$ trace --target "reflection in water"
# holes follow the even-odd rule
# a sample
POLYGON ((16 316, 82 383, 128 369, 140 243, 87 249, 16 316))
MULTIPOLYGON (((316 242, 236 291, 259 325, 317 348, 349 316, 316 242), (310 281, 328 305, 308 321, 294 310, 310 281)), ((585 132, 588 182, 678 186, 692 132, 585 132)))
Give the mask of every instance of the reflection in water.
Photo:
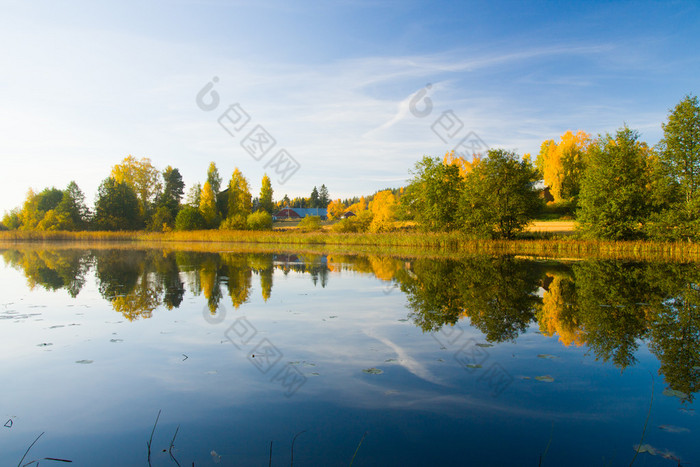
POLYGON ((543 335, 556 336, 564 346, 586 346, 600 359, 623 369, 636 363, 635 353, 644 339, 660 363, 660 371, 669 386, 692 400, 700 381, 700 273, 694 265, 600 261, 595 260, 569 264, 526 260, 512 257, 473 257, 460 260, 414 259, 409 260, 378 256, 211 253, 155 250, 12 250, 1 251, 6 263, 24 272, 31 287, 41 286, 49 290, 65 289, 73 297, 78 295, 90 270, 94 270, 101 295, 129 320, 149 318, 158 307, 172 309, 180 306, 186 290, 205 297, 211 314, 216 315, 227 290, 231 306, 238 308, 250 299, 254 280, 259 283, 262 298, 266 301, 272 296, 274 272, 307 274, 315 286, 326 287, 331 272, 349 271, 372 274, 384 281, 391 281, 405 294, 410 316, 416 325, 427 332, 465 320, 478 329, 492 342, 513 341, 535 323, 543 335))

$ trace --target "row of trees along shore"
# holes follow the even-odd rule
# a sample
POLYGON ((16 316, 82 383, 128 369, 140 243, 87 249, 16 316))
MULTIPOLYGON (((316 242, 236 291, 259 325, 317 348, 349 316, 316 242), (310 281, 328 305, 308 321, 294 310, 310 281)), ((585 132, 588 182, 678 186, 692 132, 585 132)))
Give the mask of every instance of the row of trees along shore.
MULTIPOLYGON (((192 186, 184 202, 184 184, 178 169, 168 166, 161 173, 145 158, 126 157, 100 185, 93 210, 87 209, 83 194, 73 181, 65 190, 47 188, 37 194, 30 190, 23 206, 5 214, 0 228, 28 230, 145 230, 157 231, 211 229, 240 230, 263 230, 272 228, 272 215, 283 207, 308 208, 327 208, 328 218, 337 221, 330 230, 342 232, 379 232, 412 225, 426 231, 461 231, 474 238, 516 238, 534 218, 575 218, 580 237, 615 240, 657 239, 662 240, 696 240, 700 238, 700 103, 697 96, 687 95, 669 113, 667 122, 662 124, 663 138, 654 148, 639 139, 639 133, 625 125, 614 133, 592 137, 583 131, 567 132, 558 139, 544 141, 536 158, 501 149, 494 149, 468 160, 449 152, 442 158, 426 156, 414 165, 407 187, 383 190, 366 197, 331 200, 326 186, 314 187, 309 197, 290 198, 286 195, 275 203, 269 176, 262 177, 260 195, 253 199, 248 181, 236 167, 226 187, 214 162, 209 165, 206 182, 192 186)), ((312 216, 300 221, 301 230, 321 229, 320 218, 312 216)))

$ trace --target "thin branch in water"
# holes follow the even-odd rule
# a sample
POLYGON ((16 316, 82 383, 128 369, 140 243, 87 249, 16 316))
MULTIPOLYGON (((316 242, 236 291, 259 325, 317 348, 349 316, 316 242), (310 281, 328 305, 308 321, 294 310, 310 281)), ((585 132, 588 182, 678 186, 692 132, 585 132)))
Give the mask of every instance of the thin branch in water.
POLYGON ((306 430, 304 430, 298 433, 294 436, 291 448, 291 467, 293 467, 294 449, 294 445, 296 440, 298 436, 306 432, 306 430))
POLYGON ((554 423, 552 421, 549 440, 545 450, 540 456, 539 461, 539 467, 541 467, 543 459, 545 458, 547 454, 552 441, 553 435, 553 427, 554 423))
POLYGON ((151 466, 151 449, 152 441, 157 424, 161 413, 161 409, 159 411, 156 418, 152 431, 149 441, 147 443, 148 452, 147 453, 147 457, 148 465, 151 466))
POLYGON ((19 463, 18 462, 18 467, 21 467, 24 460, 31 449, 34 445, 41 437, 46 432, 42 432, 31 444, 27 449, 24 454, 19 463))
POLYGON ((269 459, 269 467, 271 467, 272 463, 272 449, 273 441, 270 442, 269 459))
POLYGON ((360 441, 356 449, 349 465, 352 467, 353 463, 362 443, 366 436, 368 432, 366 431, 360 441))
POLYGON ((181 467, 179 463, 173 455, 172 452, 172 448, 173 450, 175 440, 179 430, 180 425, 178 425, 172 440, 171 441, 170 446, 168 451, 171 458, 176 464, 179 467, 181 467))

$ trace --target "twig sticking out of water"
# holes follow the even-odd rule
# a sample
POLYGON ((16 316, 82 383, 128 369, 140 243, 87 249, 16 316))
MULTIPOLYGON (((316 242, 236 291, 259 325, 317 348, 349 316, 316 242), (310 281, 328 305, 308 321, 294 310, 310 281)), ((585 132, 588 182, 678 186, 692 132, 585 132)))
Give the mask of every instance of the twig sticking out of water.
POLYGON ((151 466, 151 449, 152 441, 157 424, 161 413, 161 410, 159 410, 154 424, 150 438, 147 444, 148 451, 147 452, 147 457, 148 465, 151 466))
POLYGON ((42 432, 31 444, 27 449, 24 454, 19 463, 18 462, 18 467, 21 467, 22 463, 29 452, 34 445, 41 437, 46 432, 42 432))
POLYGON ((359 450, 361 445, 367 434, 367 431, 366 431, 360 441, 356 449, 349 465, 352 467, 353 464, 356 456, 359 450))
POLYGON ((180 425, 178 425, 172 440, 168 451, 171 458, 176 464, 179 467, 181 467, 179 463, 173 455, 172 450, 174 446, 174 442, 179 430, 180 425))
POLYGON ((641 437, 639 444, 635 452, 635 455, 630 463, 630 467, 632 466, 636 459, 641 449, 645 434, 648 424, 651 413, 654 395, 654 380, 653 373, 649 372, 652 381, 651 390, 651 397, 648 411, 641 437))
POLYGON ((553 435, 553 427, 554 423, 552 422, 550 433, 550 437, 548 443, 544 452, 540 455, 539 462, 539 467, 541 467, 543 459, 545 458, 552 441, 553 435))
POLYGON ((272 449, 273 441, 270 442, 269 459, 269 467, 271 467, 272 463, 272 449))
POLYGON ((306 432, 306 430, 304 430, 298 433, 294 436, 291 448, 291 467, 293 467, 294 451, 294 445, 297 437, 302 434, 306 432))

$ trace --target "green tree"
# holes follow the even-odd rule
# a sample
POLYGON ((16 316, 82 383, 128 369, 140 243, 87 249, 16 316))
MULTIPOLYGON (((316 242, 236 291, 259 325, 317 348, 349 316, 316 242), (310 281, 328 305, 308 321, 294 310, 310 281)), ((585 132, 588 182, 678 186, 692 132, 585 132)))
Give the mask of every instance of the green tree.
POLYGON ((200 206, 202 186, 200 183, 195 183, 188 191, 186 199, 186 204, 192 207, 196 208, 200 206))
POLYGON ((531 221, 541 207, 538 192, 532 188, 537 178, 537 172, 528 160, 521 159, 516 153, 503 150, 489 150, 488 156, 480 161, 466 177, 465 186, 460 203, 460 213, 463 229, 471 235, 512 238, 523 230, 531 221))
POLYGON ((181 175, 178 169, 169 166, 163 171, 162 175, 164 182, 164 187, 162 193, 159 195, 157 204, 159 208, 162 207, 167 209, 170 213, 171 218, 174 220, 180 208, 182 197, 184 193, 184 183, 181 175))
POLYGON ((309 207, 312 208, 319 208, 319 193, 316 186, 314 186, 309 199, 309 207))
POLYGON ((141 226, 140 209, 139 201, 135 192, 131 186, 124 182, 119 182, 113 178, 109 177, 103 181, 99 187, 95 207, 94 225, 97 229, 104 230, 135 230, 141 226))
POLYGON ((268 212, 261 210, 248 215, 246 220, 248 230, 271 230, 273 225, 272 216, 268 212))
POLYGON ((432 231, 453 230, 459 228, 458 215, 459 198, 464 186, 464 182, 459 173, 459 168, 454 164, 445 165, 439 159, 425 156, 421 161, 417 162, 414 169, 411 173, 413 176, 401 201, 406 213, 417 221, 422 229, 432 231))
POLYGON ((179 212, 175 220, 175 229, 180 231, 191 230, 200 230, 205 228, 206 222, 199 209, 190 206, 186 206, 179 212))
POLYGON ((273 190, 271 184, 270 178, 265 173, 262 179, 261 186, 259 201, 259 208, 269 214, 273 214, 274 205, 273 200, 273 190))
POLYGON ((210 162, 207 173, 207 179, 214 193, 214 194, 218 194, 220 190, 222 179, 216 166, 215 162, 210 162))
POLYGON ((666 201, 662 205, 663 209, 653 214, 647 230, 654 237, 667 240, 698 239, 700 234, 700 102, 697 97, 688 95, 670 112, 668 122, 662 125, 664 136, 658 145, 659 159, 659 168, 656 172, 655 198, 666 201))
POLYGON ((667 124, 662 124, 664 136, 659 145, 661 159, 670 169, 670 175, 679 182, 685 197, 686 203, 690 203, 697 195, 700 184, 700 102, 697 96, 688 95, 670 112, 667 124))
POLYGON ((323 183, 318 193, 319 199, 319 207, 326 209, 331 200, 327 187, 323 183))
POLYGON ((645 143, 638 141, 639 134, 625 126, 618 131, 614 137, 610 134, 598 138, 589 148, 587 157, 588 163, 583 178, 577 215, 580 229, 587 236, 618 240, 640 238, 643 234, 643 224, 650 212, 650 194, 648 189, 650 178, 648 169, 649 149, 645 143))

